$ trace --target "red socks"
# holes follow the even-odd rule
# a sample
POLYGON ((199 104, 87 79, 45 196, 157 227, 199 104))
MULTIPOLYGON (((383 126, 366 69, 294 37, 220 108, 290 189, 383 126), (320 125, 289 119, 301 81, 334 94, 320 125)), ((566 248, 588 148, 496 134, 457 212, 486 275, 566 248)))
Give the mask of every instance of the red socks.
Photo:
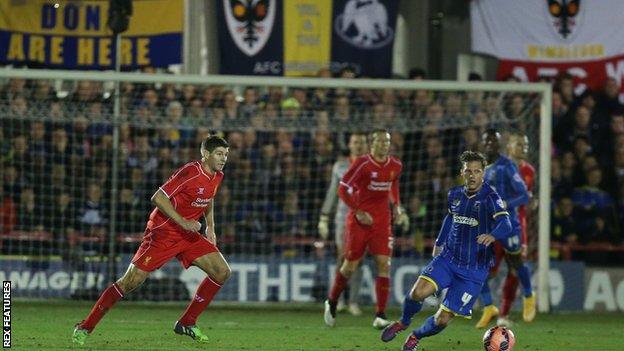
POLYGON ((332 285, 328 298, 328 300, 332 302, 336 302, 346 287, 348 282, 348 279, 338 270, 337 270, 335 275, 334 282, 332 285))
POLYGON ((386 305, 388 300, 390 287, 389 288, 390 280, 388 277, 380 277, 376 277, 375 286, 377 302, 376 305, 376 314, 384 313, 386 305))
POLYGON ((514 274, 508 273, 503 284, 502 291, 501 312, 501 316, 508 316, 512 305, 516 297, 516 294, 519 283, 518 277, 514 274))
POLYGON ((101 294, 98 300, 93 307, 91 311, 85 320, 80 323, 80 328, 87 329, 90 333, 103 317, 110 308, 118 301, 123 297, 123 293, 116 283, 113 283, 101 294))
POLYGON ((186 326, 195 325, 198 317, 205 310, 222 286, 222 285, 214 281, 208 277, 206 277, 199 286, 193 299, 182 316, 179 320, 180 324, 186 326))

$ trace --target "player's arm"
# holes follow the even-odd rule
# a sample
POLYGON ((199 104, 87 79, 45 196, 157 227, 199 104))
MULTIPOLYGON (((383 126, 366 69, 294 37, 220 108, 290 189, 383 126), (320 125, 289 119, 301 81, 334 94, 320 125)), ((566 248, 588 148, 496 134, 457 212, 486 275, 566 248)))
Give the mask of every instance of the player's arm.
POLYGON ((216 245, 216 238, 214 218, 214 197, 208 204, 204 211, 204 218, 206 223, 206 227, 205 232, 207 239, 216 245))
POLYGON ((169 198, 162 189, 158 189, 151 197, 151 201, 158 209, 161 212, 173 220, 181 227, 185 230, 190 231, 196 232, 201 229, 201 225, 198 221, 194 220, 188 220, 182 217, 175 209, 169 198))
POLYGON ((398 174, 392 183, 391 190, 391 201, 393 205, 393 213, 394 223, 401 226, 403 229, 403 231, 407 231, 409 228, 409 218, 404 209, 400 203, 399 176, 398 174))
POLYGON ((530 195, 526 185, 522 179, 516 167, 510 167, 508 171, 510 173, 509 176, 511 186, 514 191, 513 193, 515 196, 507 199, 507 207, 515 208, 522 205, 526 205, 529 201, 530 195))
POLYGON ((488 215, 495 219, 494 228, 488 233, 481 234, 477 236, 477 242, 480 244, 488 245, 497 240, 499 241, 503 241, 509 237, 512 232, 512 227, 509 218, 509 214, 506 209, 502 200, 497 194, 493 194, 488 197, 487 203, 488 215))
POLYGON ((356 191, 354 188, 363 177, 364 173, 362 170, 365 161, 361 158, 356 160, 342 178, 338 190, 338 195, 343 202, 352 210, 355 212, 356 219, 361 223, 365 225, 371 225, 373 222, 372 216, 368 213, 359 209, 356 200, 352 194, 356 191))
POLYGON ((442 250, 446 242, 447 238, 452 226, 452 220, 453 222, 452 215, 448 212, 443 221, 438 235, 435 242, 433 250, 433 257, 437 256, 442 250))
POLYGON ((451 204, 452 200, 451 197, 452 191, 450 190, 447 194, 447 213, 443 221, 438 235, 435 242, 433 250, 433 257, 437 256, 442 250, 446 242, 449 233, 451 229, 453 219, 451 209, 451 204))
POLYGON ((319 217, 318 230, 320 235, 323 239, 327 239, 329 234, 329 216, 338 199, 337 192, 340 181, 339 170, 338 162, 332 167, 332 175, 330 185, 327 191, 322 205, 320 219, 319 217))

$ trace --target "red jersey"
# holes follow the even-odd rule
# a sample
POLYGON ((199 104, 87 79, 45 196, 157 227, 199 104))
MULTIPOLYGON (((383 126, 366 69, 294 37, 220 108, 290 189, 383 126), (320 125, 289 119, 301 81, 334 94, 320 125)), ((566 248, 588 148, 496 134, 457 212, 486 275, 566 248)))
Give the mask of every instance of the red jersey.
MULTIPOLYGON (((521 175, 530 194, 534 188, 535 178, 535 168, 529 163, 523 160, 522 160, 518 166, 520 175, 521 175)), ((527 212, 526 205, 521 205, 518 210, 518 217, 521 224, 522 232, 522 241, 526 246, 527 242, 527 212)))
POLYGON ((371 154, 356 158, 349 169, 342 178, 338 192, 342 200, 350 207, 351 211, 356 210, 362 210, 370 213, 374 218, 381 216, 383 219, 390 220, 390 209, 389 204, 391 200, 395 205, 400 205, 399 194, 399 179, 402 168, 402 163, 396 158, 390 155, 385 162, 381 164, 374 160, 371 154))
MULTIPOLYGON (((187 164, 176 171, 160 188, 170 200, 175 210, 184 218, 188 220, 198 220, 203 214, 205 209, 210 203, 214 197, 223 178, 223 172, 217 171, 214 175, 210 175, 203 169, 200 161, 195 161, 187 164)), ((147 229, 151 231, 158 229, 160 231, 182 231, 178 224, 156 208, 150 214, 147 224, 147 229)))

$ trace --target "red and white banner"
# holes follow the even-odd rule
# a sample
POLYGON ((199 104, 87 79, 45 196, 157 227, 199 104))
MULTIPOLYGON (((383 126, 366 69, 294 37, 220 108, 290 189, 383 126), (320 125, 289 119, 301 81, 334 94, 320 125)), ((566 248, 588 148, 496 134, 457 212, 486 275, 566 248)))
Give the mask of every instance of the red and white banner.
POLYGON ((614 0, 588 1, 582 0, 473 0, 471 4, 472 38, 472 51, 493 55, 499 59, 498 79, 511 75, 531 82, 541 76, 555 76, 566 71, 576 78, 578 91, 588 87, 592 89, 600 89, 607 77, 615 77, 622 88, 624 79, 624 0, 614 0))

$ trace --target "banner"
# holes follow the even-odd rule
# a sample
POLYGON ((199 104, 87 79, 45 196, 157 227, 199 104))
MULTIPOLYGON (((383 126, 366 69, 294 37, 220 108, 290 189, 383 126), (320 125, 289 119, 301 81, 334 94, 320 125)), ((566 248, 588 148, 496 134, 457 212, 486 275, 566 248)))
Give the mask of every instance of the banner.
POLYGON ((523 80, 532 81, 542 76, 554 76, 566 72, 574 76, 579 87, 578 91, 588 87, 592 89, 600 89, 608 77, 614 77, 624 90, 624 42, 624 29, 621 25, 621 17, 624 12, 624 1, 614 0, 592 1, 568 0, 472 0, 471 5, 472 37, 472 51, 492 55, 499 59, 500 63, 497 75, 499 79, 513 75, 523 80))
POLYGON ((332 29, 332 0, 322 0, 294 1, 283 2, 284 10, 284 26, 285 30, 284 41, 284 61, 285 69, 284 76, 315 76, 320 69, 329 67, 329 62, 331 58, 331 48, 330 44, 332 29))
MULTIPOLYGON (((27 64, 31 66, 72 69, 113 69, 116 55, 115 40, 107 24, 109 2, 93 0, 77 1, 64 1, 33 0, 29 1, 0 1, 0 64, 27 64)), ((152 67, 166 67, 171 64, 181 63, 183 25, 183 0, 147 0, 133 2, 133 14, 130 19, 129 30, 122 34, 121 51, 121 60, 123 68, 152 67)))
POLYGON ((281 1, 273 0, 251 1, 217 0, 217 13, 220 54, 220 74, 256 75, 283 75, 282 8, 281 1))
POLYGON ((359 74, 370 77, 390 77, 392 70, 392 52, 398 9, 398 1, 388 0, 222 0, 218 2, 218 29, 221 57, 220 74, 307 76, 314 76, 321 68, 330 68, 334 73, 347 66, 351 67, 359 74))
MULTIPOLYGON (((323 259, 289 259, 270 256, 228 255, 227 259, 232 270, 232 275, 215 299, 223 301, 256 302, 278 301, 287 302, 311 302, 324 299, 333 281, 336 268, 334 258, 328 256, 323 259)), ((0 280, 11 280, 13 287, 13 296, 19 298, 70 298, 76 291, 85 290, 101 291, 106 285, 108 263, 104 260, 86 260, 82 263, 65 261, 59 259, 41 260, 5 256, 0 258, 0 280)), ((624 311, 624 269, 612 269, 586 268, 582 262, 551 262, 549 279, 551 308, 555 311, 605 310, 610 311, 624 311)), ((393 259, 391 270, 391 292, 389 303, 398 307, 403 300, 405 292, 409 290, 428 261, 401 257, 393 259)), ((204 272, 194 266, 185 271, 178 261, 172 260, 151 275, 150 279, 166 281, 173 291, 183 290, 187 293, 176 296, 192 296, 205 276, 204 272)), ((367 260, 363 266, 363 275, 360 296, 362 302, 369 304, 375 302, 375 276, 373 261, 367 260)), ((123 275, 133 255, 123 255, 116 265, 116 278, 123 275)), ((506 274, 503 270, 491 283, 492 290, 498 292, 506 274)), ((521 299, 517 299, 516 308, 521 309, 521 299)), ((143 292, 142 298, 151 298, 143 292)), ((428 304, 436 303, 433 298, 428 304)))
POLYGON ((399 1, 391 0, 376 0, 368 1, 346 0, 334 0, 333 11, 334 12, 332 42, 332 70, 349 65, 353 66, 358 74, 369 77, 378 78, 390 78, 392 71, 393 49, 399 1))

